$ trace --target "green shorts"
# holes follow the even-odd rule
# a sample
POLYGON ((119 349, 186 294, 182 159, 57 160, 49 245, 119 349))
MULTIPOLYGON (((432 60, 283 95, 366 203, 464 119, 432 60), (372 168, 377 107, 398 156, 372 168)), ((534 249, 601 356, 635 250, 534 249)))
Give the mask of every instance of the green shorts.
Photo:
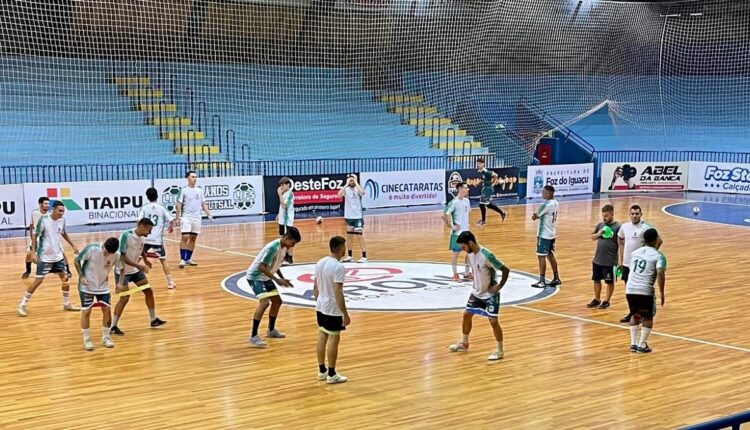
POLYGON ((364 220, 362 219, 345 219, 345 221, 346 225, 355 229, 363 229, 364 225, 364 220))
POLYGON ((457 234, 451 234, 449 244, 449 250, 453 252, 461 252, 462 250, 460 244, 456 243, 459 235, 457 234))

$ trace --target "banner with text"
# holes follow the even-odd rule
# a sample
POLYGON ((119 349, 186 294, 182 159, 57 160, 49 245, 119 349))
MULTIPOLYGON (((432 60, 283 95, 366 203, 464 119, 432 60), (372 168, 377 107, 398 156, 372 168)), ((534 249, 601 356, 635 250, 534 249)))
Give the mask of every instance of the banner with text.
POLYGON ((0 185, 0 229, 8 229, 23 228, 29 224, 25 222, 24 197, 22 185, 0 185))
POLYGON ((594 170, 594 166, 592 162, 587 164, 547 165, 534 165, 528 167, 527 194, 527 198, 536 198, 542 196, 542 191, 544 186, 550 185, 555 188, 555 196, 559 196, 583 194, 593 194, 594 170))
POLYGON ((691 161, 689 164, 689 190, 714 192, 744 194, 750 194, 750 164, 717 163, 705 162, 697 162, 691 161))
POLYGON ((50 210, 54 201, 61 201, 66 208, 65 215, 67 225, 78 225, 135 221, 142 206, 146 203, 145 192, 152 184, 147 180, 137 180, 135 181, 104 181, 53 183, 38 183, 24 184, 23 188, 26 211, 26 223, 31 223, 31 213, 38 208, 38 198, 44 196, 50 198, 50 210))
MULTIPOLYGON (((254 215, 263 213, 263 176, 234 176, 232 177, 221 177, 199 178, 196 186, 202 188, 206 202, 213 216, 225 216, 254 215)), ((176 199, 180 189, 186 185, 186 179, 157 179, 153 183, 159 194, 159 202, 174 214, 176 199)))
POLYGON ((376 173, 361 173, 361 183, 366 193, 363 199, 363 207, 368 208, 438 204, 444 203, 446 199, 445 170, 422 170, 417 171, 380 172, 376 173))
MULTIPOLYGON (((456 194, 456 184, 460 182, 466 182, 469 187, 469 198, 478 200, 480 198, 483 182, 480 173, 475 169, 458 169, 445 171, 446 191, 446 199, 450 201, 456 194)), ((509 167, 505 168, 492 168, 491 171, 497 174, 497 177, 493 183, 493 199, 497 198, 514 196, 518 194, 517 184, 519 179, 519 169, 514 167, 509 167)))
POLYGON ((601 170, 601 192, 627 192, 660 191, 682 191, 687 188, 688 180, 688 162, 634 162, 630 163, 603 163, 601 170))
MULTIPOLYGON (((338 192, 345 184, 347 174, 334 174, 330 175, 307 175, 287 176, 293 181, 293 188, 295 213, 318 212, 325 214, 333 212, 340 212, 343 208, 343 198, 338 196, 338 192)), ((265 206, 268 212, 278 213, 279 209, 278 182, 282 176, 272 176, 264 178, 265 188, 265 206)))

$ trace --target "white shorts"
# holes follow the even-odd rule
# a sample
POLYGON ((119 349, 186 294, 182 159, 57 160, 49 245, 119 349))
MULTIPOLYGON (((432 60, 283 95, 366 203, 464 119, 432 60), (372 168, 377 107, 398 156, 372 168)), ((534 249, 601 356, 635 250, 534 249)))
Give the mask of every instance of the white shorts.
POLYGON ((201 218, 187 217, 184 216, 180 218, 181 227, 181 234, 200 234, 201 230, 201 218))

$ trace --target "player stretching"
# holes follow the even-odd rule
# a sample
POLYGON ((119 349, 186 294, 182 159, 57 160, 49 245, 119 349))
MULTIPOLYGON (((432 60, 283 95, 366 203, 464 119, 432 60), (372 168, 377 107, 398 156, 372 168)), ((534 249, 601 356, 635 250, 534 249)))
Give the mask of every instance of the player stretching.
POLYGON ((35 291, 42 283, 46 275, 50 273, 57 273, 62 282, 63 309, 69 311, 79 311, 80 309, 71 303, 69 291, 69 278, 62 249, 62 239, 66 240, 72 247, 76 255, 78 250, 70 239, 65 229, 66 224, 64 217, 65 207, 61 201, 55 201, 51 213, 40 218, 31 239, 32 261, 37 264, 35 279, 28 288, 17 309, 19 316, 25 317, 27 313, 27 305, 35 291))
POLYGON ((503 332, 498 320, 500 301, 500 291, 507 282, 510 271, 491 251, 478 245, 472 232, 466 231, 460 234, 457 240, 463 251, 468 254, 469 263, 473 272, 473 290, 469 297, 463 317, 462 330, 463 336, 461 341, 448 347, 452 351, 467 351, 469 346, 469 336, 472 329, 472 319, 474 314, 487 317, 493 330, 497 345, 497 350, 488 355, 488 360, 498 360, 504 357, 503 342, 503 332), (497 282, 497 273, 498 269, 502 274, 501 281, 497 282))
POLYGON ((626 285, 626 295, 631 315, 630 324, 630 352, 647 353, 652 351, 646 342, 653 327, 653 321, 656 311, 656 301, 654 283, 657 283, 660 294, 660 303, 663 308, 665 301, 665 275, 667 264, 665 256, 656 249, 659 237, 657 231, 652 228, 644 231, 643 238, 647 245, 634 251, 631 257, 629 278, 626 285), (639 324, 642 324, 640 341, 637 342, 639 324))
POLYGON ((31 223, 28 227, 29 231, 29 237, 27 253, 25 263, 25 270, 22 275, 22 279, 26 279, 30 276, 32 259, 33 254, 32 250, 31 237, 34 233, 37 224, 41 217, 49 212, 49 198, 45 196, 38 198, 38 208, 32 212, 31 219, 31 223))
POLYGON ((195 171, 186 172, 187 186, 180 189, 177 199, 176 206, 176 218, 180 224, 181 232, 180 252, 181 258, 179 265, 180 268, 184 268, 186 264, 192 266, 198 266, 192 259, 197 237, 201 231, 201 225, 202 211, 205 212, 209 220, 214 219, 205 200, 202 188, 196 186, 197 179, 197 175, 195 171))
POLYGON ((535 212, 532 216, 532 220, 540 220, 537 236, 537 252, 540 274, 540 279, 538 283, 532 284, 532 287, 541 288, 548 286, 556 286, 561 284, 555 253, 556 224, 559 210, 559 204, 554 198, 554 187, 548 185, 543 188, 542 195, 545 201, 535 212), (554 278, 548 285, 546 282, 546 259, 548 259, 553 270, 554 278))
POLYGON ((90 315, 96 301, 102 308, 103 319, 102 324, 102 345, 110 349, 115 346, 110 337, 111 311, 111 298, 108 283, 108 276, 118 259, 117 253, 119 245, 118 238, 109 238, 102 244, 97 243, 87 245, 73 261, 79 277, 78 287, 82 306, 81 323, 81 329, 85 350, 94 350, 94 345, 91 339, 90 330, 90 315))
POLYGON ((492 203, 491 200, 494 189, 493 183, 498 179, 498 175, 485 167, 485 160, 482 158, 478 158, 476 164, 478 171, 481 175, 482 183, 480 202, 479 201, 481 216, 481 220, 477 221, 477 224, 482 225, 486 224, 486 209, 488 208, 500 214, 501 220, 504 221, 506 217, 507 213, 492 203))
MULTIPOLYGON (((294 225, 295 212, 294 205, 294 195, 292 190, 293 184, 290 178, 286 177, 282 177, 279 182, 279 185, 277 191, 280 203, 278 214, 279 236, 283 237, 290 227, 294 225)), ((293 248, 288 248, 282 264, 293 264, 293 248)))
POLYGON ((357 261, 359 263, 367 263, 367 257, 366 248, 363 230, 364 226, 362 203, 362 198, 365 194, 364 190, 358 183, 356 175, 351 174, 347 179, 346 185, 337 194, 344 198, 344 217, 347 228, 347 256, 341 261, 346 262, 351 262, 353 253, 353 241, 354 235, 357 235, 360 247, 362 258, 357 261))
POLYGON ((167 280, 167 286, 170 290, 176 287, 172 277, 171 272, 166 260, 166 253, 163 236, 166 224, 168 233, 173 233, 174 219, 170 213, 162 206, 157 203, 158 195, 157 190, 152 187, 146 190, 146 195, 149 201, 149 203, 141 208, 139 218, 147 218, 151 220, 154 225, 150 235, 145 239, 144 252, 147 254, 153 253, 157 256, 161 264, 167 280))
POLYGON ((317 355, 319 367, 317 377, 321 381, 326 380, 328 384, 342 383, 348 381, 347 377, 336 372, 340 334, 350 324, 351 320, 346 307, 343 285, 345 277, 345 267, 339 262, 345 254, 346 246, 346 241, 343 237, 335 236, 329 240, 330 255, 319 260, 315 268, 314 288, 313 292, 316 302, 316 312, 319 331, 317 346, 317 355), (326 367, 326 349, 328 354, 328 367, 326 367))
MULTIPOLYGON (((469 218, 471 207, 468 197, 469 191, 467 184, 463 182, 456 184, 457 195, 447 205, 443 212, 442 217, 446 224, 451 230, 449 249, 452 253, 452 259, 453 281, 459 281, 460 277, 457 270, 458 257, 462 249, 461 245, 458 244, 457 240, 460 234, 465 231, 469 231, 469 218)), ((463 275, 467 278, 470 276, 468 264, 463 275)))

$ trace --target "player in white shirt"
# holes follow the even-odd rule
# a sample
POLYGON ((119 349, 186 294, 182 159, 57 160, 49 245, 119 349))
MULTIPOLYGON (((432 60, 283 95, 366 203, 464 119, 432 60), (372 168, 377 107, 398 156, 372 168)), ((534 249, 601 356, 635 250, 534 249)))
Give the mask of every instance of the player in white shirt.
POLYGON ((37 264, 35 279, 29 287, 17 309, 19 316, 27 316, 27 305, 34 292, 42 283, 46 275, 50 273, 57 273, 62 282, 63 309, 69 311, 79 311, 80 309, 71 303, 69 291, 69 277, 62 248, 62 239, 66 240, 73 248, 75 254, 78 254, 78 250, 69 237, 65 229, 65 219, 63 218, 65 210, 64 204, 60 201, 55 201, 49 214, 41 216, 32 235, 32 262, 37 264))
POLYGON ((629 266, 631 270, 626 285, 626 295, 631 315, 630 326, 630 352, 647 353, 652 351, 646 342, 653 327, 653 320, 656 313, 656 301, 654 284, 656 283, 659 289, 661 306, 663 307, 665 302, 665 274, 667 267, 666 257, 656 249, 659 236, 655 229, 651 228, 642 233, 646 245, 632 252, 629 266), (642 325, 640 341, 637 341, 639 325, 642 325))
POLYGON ((345 276, 345 268, 340 262, 346 251, 346 240, 339 236, 335 236, 329 240, 330 255, 319 260, 315 267, 315 273, 313 294, 316 301, 316 314, 319 331, 317 346, 317 356, 319 365, 317 377, 319 381, 326 380, 328 384, 333 384, 346 382, 348 378, 336 372, 340 334, 351 322, 346 305, 343 287, 345 276), (326 350, 328 357, 328 366, 326 366, 326 350))
POLYGON ((536 253, 538 258, 540 278, 539 282, 532 284, 532 287, 540 288, 544 288, 548 286, 554 287, 561 284, 558 271, 557 261, 555 255, 556 226, 559 209, 559 204, 554 198, 554 186, 548 185, 543 188, 542 195, 545 201, 535 212, 532 216, 532 220, 539 220, 539 226, 537 234, 537 248, 536 253), (554 276, 552 282, 546 284, 546 260, 549 260, 554 276))
POLYGON ((247 281, 259 302, 254 314, 251 334, 248 341, 252 347, 261 348, 268 347, 267 343, 262 340, 258 334, 259 325, 267 308, 270 306, 269 317, 269 324, 266 337, 271 338, 282 338, 287 337, 275 328, 276 319, 283 303, 275 284, 285 287, 292 287, 291 283, 283 277, 279 269, 287 252, 301 241, 301 235, 296 227, 288 227, 284 236, 265 245, 248 269, 246 276, 247 281))
POLYGON ((186 264, 192 266, 198 266, 192 259, 197 237, 201 231, 201 223, 202 213, 205 212, 209 220, 213 220, 213 217, 205 200, 202 187, 196 187, 197 175, 195 171, 188 171, 186 174, 187 186, 180 189, 175 207, 176 218, 181 230, 180 254, 181 258, 179 264, 179 268, 184 268, 186 264))
POLYGON ((120 294, 118 302, 115 307, 111 329, 111 333, 118 335, 124 335, 118 324, 124 310, 131 296, 121 294, 129 289, 127 285, 131 282, 142 289, 149 314, 151 328, 163 325, 167 321, 160 320, 156 315, 154 294, 146 275, 150 270, 152 266, 145 254, 144 247, 146 238, 151 232, 154 225, 150 218, 141 218, 135 228, 124 231, 119 237, 119 250, 120 258, 115 268, 116 293, 120 294))
POLYGON ((157 256, 161 264, 167 280, 167 285, 170 290, 176 287, 166 260, 166 251, 163 237, 165 229, 169 233, 173 233, 174 223, 174 217, 162 206, 156 202, 158 198, 158 194, 156 189, 152 187, 146 190, 146 195, 149 203, 142 207, 139 214, 139 218, 148 218, 155 224, 149 236, 145 239, 144 252, 150 256, 154 255, 157 256))
POLYGON ((34 233, 34 231, 39 220, 42 216, 48 213, 49 209, 49 198, 45 196, 38 198, 38 208, 32 212, 31 219, 31 223, 28 227, 29 231, 29 240, 27 244, 27 253, 25 261, 25 270, 22 275, 22 279, 26 279, 30 276, 31 270, 32 256, 33 254, 31 246, 31 237, 34 233))
MULTIPOLYGON (((288 228, 294 225, 295 212, 294 205, 293 183, 291 179, 287 177, 282 177, 279 181, 279 185, 277 189, 280 204, 278 213, 279 235, 282 238, 288 230, 288 228)), ((291 248, 286 250, 286 254, 282 265, 293 264, 293 249, 291 248)))
MULTIPOLYGON (((632 205, 629 212, 630 222, 622 225, 618 233, 619 255, 618 267, 616 275, 621 278, 623 282, 627 282, 630 270, 629 265, 630 259, 633 251, 645 245, 643 237, 643 233, 653 227, 642 219, 642 208, 638 205, 632 205)), ((621 323, 629 323, 632 315, 629 314, 620 319, 621 323)), ((655 247, 658 251, 663 242, 660 236, 655 247)))
POLYGON ((365 191, 360 185, 355 174, 350 174, 347 179, 346 185, 339 190, 338 195, 344 198, 344 218, 347 228, 347 256, 341 261, 346 262, 351 262, 353 254, 353 239, 355 235, 358 237, 362 258, 357 261, 359 263, 367 263, 367 255, 364 234, 364 223, 362 201, 365 191))
MULTIPOLYGON (((460 232, 469 231, 469 221, 471 206, 468 196, 469 192, 469 188, 465 182, 461 182, 456 185, 457 195, 446 206, 443 212, 442 217, 451 232, 449 244, 449 249, 452 253, 452 259, 453 281, 459 281, 460 277, 457 270, 457 266, 458 258, 462 248, 457 242, 460 232)), ((470 276, 469 266, 467 264, 464 274, 465 279, 470 276)))
POLYGON ((497 350, 488 355, 488 360, 498 360, 504 357, 502 329, 498 321, 500 302, 500 291, 507 282, 510 271, 491 251, 478 245, 474 236, 469 230, 460 234, 457 240, 463 251, 468 254, 469 262, 473 272, 473 290, 469 297, 463 317, 462 332, 462 340, 449 346, 450 351, 467 351, 469 346, 469 336, 472 329, 472 320, 474 313, 488 318, 497 343, 497 350), (497 271, 501 271, 501 278, 498 284, 497 277, 497 271))
POLYGON ((102 336, 101 341, 103 346, 110 348, 115 347, 110 337, 111 311, 111 298, 109 290, 108 279, 109 274, 119 258, 117 254, 119 243, 118 239, 111 237, 102 244, 97 243, 86 245, 74 260, 74 264, 79 276, 78 288, 82 306, 81 329, 85 350, 94 350, 94 345, 91 340, 90 329, 90 315, 93 307, 97 305, 101 306, 103 315, 102 336))

